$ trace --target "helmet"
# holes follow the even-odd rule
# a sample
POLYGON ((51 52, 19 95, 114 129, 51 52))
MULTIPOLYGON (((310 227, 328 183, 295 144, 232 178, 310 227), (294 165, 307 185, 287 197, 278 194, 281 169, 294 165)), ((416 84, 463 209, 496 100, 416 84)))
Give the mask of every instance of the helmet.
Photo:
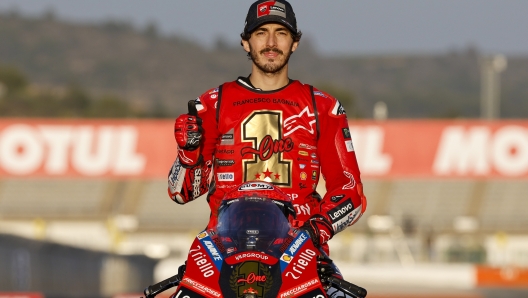
POLYGON ((225 195, 219 208, 217 231, 221 237, 227 237, 234 241, 237 246, 239 251, 250 250, 266 251, 278 239, 287 237, 289 231, 291 226, 291 222, 295 217, 295 211, 289 197, 282 191, 273 185, 262 181, 252 181, 241 184, 225 195))

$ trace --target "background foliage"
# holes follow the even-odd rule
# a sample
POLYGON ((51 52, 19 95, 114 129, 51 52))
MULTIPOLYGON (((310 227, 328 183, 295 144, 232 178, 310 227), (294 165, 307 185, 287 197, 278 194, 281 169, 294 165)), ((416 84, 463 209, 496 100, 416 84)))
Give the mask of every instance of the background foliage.
MULTIPOLYGON (((213 87, 249 74, 251 65, 239 44, 228 44, 219 37, 214 49, 207 49, 180 36, 161 36, 153 23, 140 30, 125 22, 109 21, 103 24, 77 24, 56 20, 51 13, 33 19, 12 13, 0 15, 0 81, 3 87, 0 91, 0 116, 92 117, 174 117, 186 111, 186 102, 213 87)), ((476 48, 455 49, 448 53, 433 55, 357 56, 322 56, 315 51, 306 37, 290 60, 290 77, 310 84, 333 95, 342 101, 350 117, 371 118, 374 104, 383 100, 389 108, 389 118, 467 118, 478 117, 480 112, 480 73, 479 62, 481 55, 476 48)), ((502 74, 501 113, 503 118, 528 118, 528 57, 508 57, 508 69, 502 74)))

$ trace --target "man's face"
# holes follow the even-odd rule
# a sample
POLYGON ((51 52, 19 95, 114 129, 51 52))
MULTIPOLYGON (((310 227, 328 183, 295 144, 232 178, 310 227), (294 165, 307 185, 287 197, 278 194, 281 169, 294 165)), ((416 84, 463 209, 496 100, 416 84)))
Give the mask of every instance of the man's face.
POLYGON ((288 62, 289 58, 293 51, 295 51, 298 45, 298 42, 294 42, 290 32, 287 28, 279 24, 271 23, 263 25, 255 30, 248 41, 242 41, 245 50, 249 52, 253 62, 262 72, 271 74, 280 72, 288 62))

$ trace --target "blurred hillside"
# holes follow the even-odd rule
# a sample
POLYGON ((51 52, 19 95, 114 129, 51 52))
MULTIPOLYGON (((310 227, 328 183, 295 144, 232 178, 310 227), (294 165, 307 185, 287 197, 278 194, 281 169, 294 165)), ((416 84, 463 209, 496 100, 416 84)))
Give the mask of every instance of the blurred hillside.
MULTIPOLYGON (((58 107, 71 100, 75 94, 84 93, 84 100, 75 100, 78 109, 91 105, 91 112, 69 112, 41 115, 48 116, 95 116, 109 104, 115 112, 105 115, 116 117, 172 117, 186 111, 186 102, 210 88, 250 73, 250 63, 239 44, 228 44, 219 39, 214 50, 206 49, 184 38, 160 36, 154 24, 140 30, 125 22, 109 21, 103 24, 76 24, 59 21, 51 13, 34 19, 7 12, 0 15, 0 67, 16 73, 26 81, 26 99, 29 90, 34 94, 29 101, 38 101, 43 98, 53 98, 58 107)), ((356 56, 326 57, 319 55, 305 38, 291 60, 290 77, 313 85, 332 94, 344 102, 350 117, 371 118, 373 105, 379 101, 387 102, 390 118, 470 118, 479 116, 480 86, 479 51, 472 48, 457 50, 441 55, 403 56, 356 56)), ((503 118, 528 118, 528 57, 508 57, 508 68, 502 75, 501 114, 503 118)), ((24 108, 10 108, 11 113, 5 112, 12 100, 4 99, 2 116, 24 114, 24 108)))

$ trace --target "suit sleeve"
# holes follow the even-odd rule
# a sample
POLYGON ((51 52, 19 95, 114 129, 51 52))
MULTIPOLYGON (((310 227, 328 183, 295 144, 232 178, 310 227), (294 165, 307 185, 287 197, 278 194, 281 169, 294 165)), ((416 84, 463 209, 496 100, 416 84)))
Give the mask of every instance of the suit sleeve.
POLYGON ((366 210, 366 198, 363 193, 363 186, 361 182, 360 173, 351 137, 347 118, 343 106, 334 98, 321 92, 315 92, 320 95, 315 95, 317 107, 319 114, 319 128, 320 134, 318 142, 318 153, 321 163, 321 171, 326 183, 327 192, 320 203, 319 215, 324 217, 332 227, 334 234, 343 230, 357 221, 366 210))
POLYGON ((201 147, 201 153, 203 157, 203 162, 192 168, 184 168, 177 157, 170 170, 168 176, 168 192, 171 199, 177 203, 184 204, 189 202, 199 197, 208 192, 211 182, 213 167, 213 159, 215 150, 220 134, 218 131, 216 117, 216 102, 218 89, 212 89, 195 99, 198 112, 198 116, 202 119, 203 135, 201 147))

